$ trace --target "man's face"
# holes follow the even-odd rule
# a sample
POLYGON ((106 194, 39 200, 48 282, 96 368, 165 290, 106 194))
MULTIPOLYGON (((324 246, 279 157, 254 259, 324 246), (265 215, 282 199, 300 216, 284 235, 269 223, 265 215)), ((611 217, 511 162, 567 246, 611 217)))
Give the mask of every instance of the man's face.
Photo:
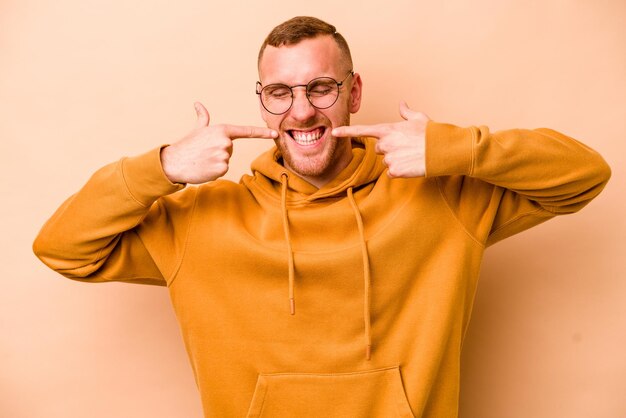
MULTIPOLYGON (((276 130, 280 135, 275 141, 286 167, 318 187, 333 179, 350 162, 352 155, 350 140, 346 138, 336 138, 331 135, 332 128, 349 124, 350 114, 359 110, 361 97, 361 81, 358 73, 346 79, 339 91, 339 96, 335 104, 325 109, 317 109, 307 100, 305 88, 299 87, 293 90, 294 97, 292 106, 286 113, 279 115, 271 114, 260 105, 262 116, 268 127, 276 130)), ((294 45, 277 47, 267 46, 259 65, 260 80, 263 86, 278 83, 289 86, 305 85, 317 77, 330 77, 338 81, 343 80, 351 70, 348 63, 343 61, 340 50, 333 38, 329 36, 319 36, 311 39, 306 39, 294 45)))

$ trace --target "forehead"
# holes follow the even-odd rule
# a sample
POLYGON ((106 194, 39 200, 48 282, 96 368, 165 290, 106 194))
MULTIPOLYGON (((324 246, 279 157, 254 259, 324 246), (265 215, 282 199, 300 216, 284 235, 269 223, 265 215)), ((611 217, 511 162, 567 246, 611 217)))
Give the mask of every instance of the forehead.
POLYGON ((277 47, 267 45, 259 65, 259 74, 262 84, 278 83, 293 84, 304 84, 316 77, 327 76, 335 78, 341 76, 341 53, 338 46, 331 36, 319 36, 311 39, 305 39, 296 44, 277 47))

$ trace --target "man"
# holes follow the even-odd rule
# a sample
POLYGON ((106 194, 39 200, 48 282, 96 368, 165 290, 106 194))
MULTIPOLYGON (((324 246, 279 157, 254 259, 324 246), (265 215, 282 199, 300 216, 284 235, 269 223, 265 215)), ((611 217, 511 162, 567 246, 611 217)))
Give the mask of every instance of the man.
POLYGON ((485 127, 462 128, 435 122, 401 104, 402 122, 371 126, 349 126, 350 114, 360 110, 362 79, 354 70, 347 43, 334 27, 315 18, 297 17, 272 30, 258 54, 260 111, 268 128, 209 124, 209 112, 197 102, 198 125, 180 141, 102 168, 47 221, 33 247, 42 261, 69 278, 87 281, 124 281, 168 286, 208 417, 452 417, 457 416, 461 346, 470 315, 483 253, 487 246, 557 215, 578 211, 602 190, 611 173, 601 156, 575 140, 548 129, 491 132, 485 127), (277 146, 252 163, 253 176, 244 176, 238 184, 218 179, 227 171, 233 140, 243 137, 273 138, 277 146), (203 184, 182 190, 186 183, 203 184))

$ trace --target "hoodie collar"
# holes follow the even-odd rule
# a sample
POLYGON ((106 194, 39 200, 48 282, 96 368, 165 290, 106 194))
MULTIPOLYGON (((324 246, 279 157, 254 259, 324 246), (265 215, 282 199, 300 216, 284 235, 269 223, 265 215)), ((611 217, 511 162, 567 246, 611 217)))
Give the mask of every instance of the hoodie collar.
POLYGON ((261 175, 271 180, 276 190, 280 191, 283 173, 289 173, 288 188, 289 200, 304 200, 311 201, 322 198, 343 194, 350 188, 355 188, 376 181, 385 168, 381 157, 375 153, 375 138, 352 138, 352 159, 346 168, 340 172, 337 177, 319 189, 294 173, 288 171, 281 163, 282 155, 275 147, 262 154, 252 163, 251 168, 255 176, 261 175))

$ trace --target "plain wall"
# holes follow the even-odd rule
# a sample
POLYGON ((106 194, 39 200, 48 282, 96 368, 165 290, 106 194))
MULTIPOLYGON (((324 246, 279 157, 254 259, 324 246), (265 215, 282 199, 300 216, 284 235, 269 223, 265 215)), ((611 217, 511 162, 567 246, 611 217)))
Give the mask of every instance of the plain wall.
MULTIPOLYGON (((201 417, 199 399, 166 288, 121 284, 90 285, 72 282, 47 269, 30 251, 37 230, 65 198, 78 189, 99 166, 177 140, 195 125, 193 100, 203 101, 215 123, 261 124, 255 90, 257 48, 273 26, 295 15, 314 15, 334 23, 351 44, 356 69, 364 79, 364 102, 353 123, 399 121, 397 103, 403 99, 435 120, 465 126, 483 124, 495 129, 550 127, 579 139, 603 154, 613 169, 613 178, 604 192, 581 213, 556 219, 496 245, 487 251, 472 320, 464 348, 461 402, 461 418, 626 417, 626 285, 625 158, 626 143, 626 3, 622 0, 569 0, 329 1, 301 2, 287 1, 231 2, 144 0, 0 0, 0 180, 2 188, 0 255, 0 416, 15 418, 201 417)), ((239 140, 227 178, 238 179, 256 154, 271 145, 271 141, 239 140)))

